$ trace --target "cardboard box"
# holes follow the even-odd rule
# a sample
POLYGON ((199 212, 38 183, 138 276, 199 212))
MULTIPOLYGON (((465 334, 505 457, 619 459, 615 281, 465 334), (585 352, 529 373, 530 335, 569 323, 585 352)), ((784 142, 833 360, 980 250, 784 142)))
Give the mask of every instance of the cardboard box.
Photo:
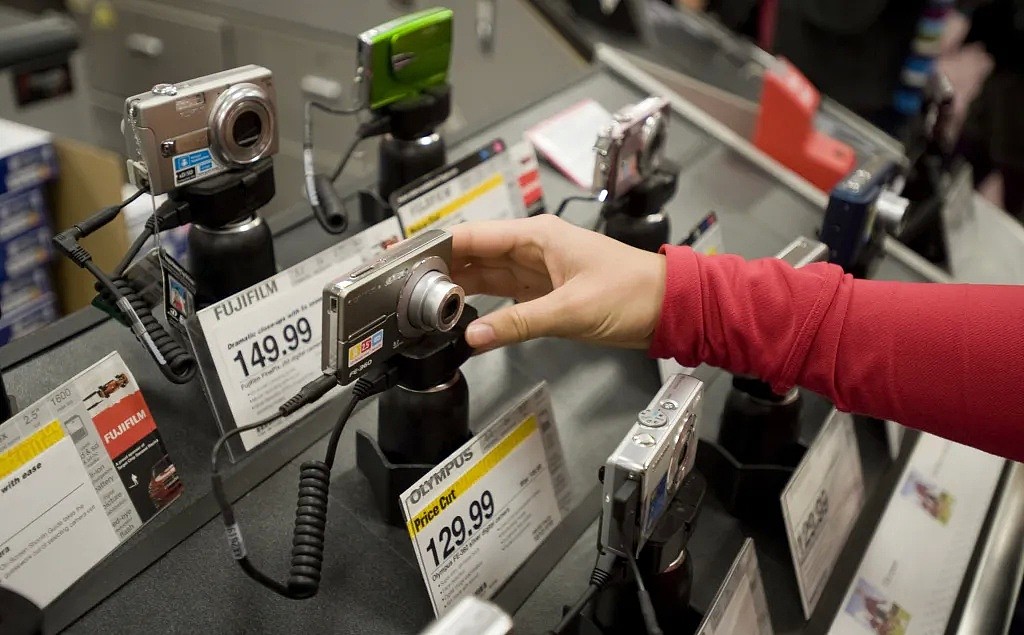
POLYGON ((0 241, 4 241, 29 230, 49 224, 49 211, 46 202, 46 194, 42 188, 38 186, 24 190, 9 192, 0 196, 0 241))
POLYGON ((23 306, 39 300, 52 293, 51 273, 49 267, 35 269, 26 274, 8 279, 0 283, 0 308, 2 308, 2 314, 7 314, 23 306))
POLYGON ((52 254, 52 232, 48 224, 28 230, 5 240, 0 240, 0 282, 26 275, 50 262, 52 254))
POLYGON ((59 315, 56 297, 52 294, 48 294, 41 299, 4 314, 0 320, 0 346, 14 340, 55 321, 59 315))
POLYGON ((54 179, 58 173, 58 161, 51 134, 47 132, 5 120, 0 120, 0 195, 10 192, 38 186, 54 179))

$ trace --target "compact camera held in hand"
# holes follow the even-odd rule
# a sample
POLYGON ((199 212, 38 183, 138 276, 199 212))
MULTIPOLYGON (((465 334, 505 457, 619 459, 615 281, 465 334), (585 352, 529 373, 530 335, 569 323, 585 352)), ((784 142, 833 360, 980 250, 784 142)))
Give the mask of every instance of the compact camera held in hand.
POLYGON ((323 329, 322 368, 325 373, 336 374, 343 386, 354 381, 429 332, 452 330, 461 317, 465 304, 465 292, 449 278, 452 255, 452 235, 447 231, 431 230, 399 243, 378 258, 329 283, 323 291, 323 329))
POLYGON ((276 94, 271 70, 255 65, 248 65, 175 84, 158 84, 148 91, 126 99, 122 129, 127 145, 129 178, 138 187, 148 185, 152 195, 165 193, 177 187, 192 184, 228 170, 252 164, 277 153, 279 140, 276 118, 276 94))
POLYGON ((600 133, 594 147, 597 154, 594 171, 593 192, 598 195, 604 195, 602 200, 614 200, 624 195, 654 172, 662 160, 670 108, 669 101, 660 97, 650 97, 637 104, 623 108, 614 115, 614 121, 600 133))
POLYGON ((370 109, 377 109, 416 95, 425 89, 444 84, 447 80, 452 50, 452 10, 444 8, 435 8, 404 16, 363 32, 358 38, 357 56, 359 65, 357 79, 360 83, 363 104, 370 109))
POLYGON ((671 375, 645 410, 640 411, 632 428, 605 464, 603 484, 603 507, 600 530, 600 543, 603 549, 624 557, 630 554, 637 556, 681 486, 693 469, 698 441, 695 429, 701 412, 704 382, 688 375, 671 375))

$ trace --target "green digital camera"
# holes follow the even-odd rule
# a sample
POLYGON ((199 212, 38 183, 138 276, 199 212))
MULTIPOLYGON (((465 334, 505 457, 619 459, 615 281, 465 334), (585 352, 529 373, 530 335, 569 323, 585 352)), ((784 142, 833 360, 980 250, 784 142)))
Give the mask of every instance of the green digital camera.
POLYGON ((414 13, 388 22, 366 31, 359 36, 358 47, 359 78, 362 94, 362 103, 370 109, 374 110, 416 95, 425 89, 442 84, 446 81, 451 58, 452 40, 452 10, 445 8, 435 8, 414 13))

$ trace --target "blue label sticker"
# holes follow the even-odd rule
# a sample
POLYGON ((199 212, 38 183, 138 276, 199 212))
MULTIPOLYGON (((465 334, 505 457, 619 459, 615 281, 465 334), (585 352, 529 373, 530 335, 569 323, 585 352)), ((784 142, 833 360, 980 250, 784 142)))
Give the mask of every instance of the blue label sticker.
POLYGON ((174 157, 173 162, 175 173, 175 183, 178 184, 194 179, 198 176, 214 170, 217 166, 208 147, 203 149, 180 155, 174 157))

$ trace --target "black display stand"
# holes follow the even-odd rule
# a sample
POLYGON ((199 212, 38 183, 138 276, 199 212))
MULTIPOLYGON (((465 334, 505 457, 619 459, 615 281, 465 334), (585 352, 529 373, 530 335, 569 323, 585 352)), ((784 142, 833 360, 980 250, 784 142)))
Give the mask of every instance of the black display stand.
POLYGON ((231 170, 194 184, 180 187, 169 192, 169 198, 187 206, 192 223, 188 236, 191 269, 196 285, 196 308, 201 309, 276 274, 276 263, 270 227, 256 212, 274 198, 275 190, 272 158, 265 158, 243 169, 231 170))
POLYGON ((383 108, 378 114, 385 116, 389 119, 389 131, 381 140, 379 150, 377 191, 379 197, 368 195, 361 196, 360 203, 363 221, 371 225, 392 216, 389 199, 393 192, 420 177, 446 164, 446 144, 436 129, 446 121, 451 111, 451 86, 443 85, 425 91, 417 96, 383 108))
MULTIPOLYGON (((694 471, 679 489, 652 535, 641 550, 637 564, 649 593, 660 625, 668 632, 694 632, 702 616, 689 605, 693 580, 693 567, 686 547, 696 524, 707 487, 706 481, 699 471, 694 471)), ((605 588, 600 591, 587 609, 582 612, 575 631, 578 635, 601 634, 606 635, 644 633, 644 624, 637 592, 635 577, 629 566, 620 566, 605 588)))
POLYGON ((662 211, 666 203, 675 195, 678 185, 678 169, 673 166, 665 166, 650 176, 619 198, 605 202, 601 210, 601 215, 604 225, 604 233, 610 237, 640 249, 656 252, 665 244, 669 242, 670 234, 669 218, 662 211))
POLYGON ((780 534, 784 529, 779 497, 808 448, 800 442, 802 398, 798 390, 794 389, 785 395, 776 395, 766 383, 753 378, 734 377, 721 417, 718 441, 702 440, 698 448, 696 461, 697 467, 707 478, 716 495, 730 514, 769 533, 780 534))
POLYGON ((7 635, 43 635, 43 611, 33 603, 21 595, 10 590, 0 587, 0 633, 7 635))
POLYGON ((399 501, 399 496, 473 436, 469 428, 469 400, 468 385, 459 367, 472 355, 472 350, 465 341, 465 328, 478 316, 475 309, 467 304, 459 321, 450 332, 428 334, 421 341, 392 359, 399 376, 398 385, 384 392, 378 400, 378 429, 376 438, 362 431, 356 433, 356 461, 359 469, 369 481, 377 507, 386 523, 396 526, 404 525, 404 520, 399 501))

